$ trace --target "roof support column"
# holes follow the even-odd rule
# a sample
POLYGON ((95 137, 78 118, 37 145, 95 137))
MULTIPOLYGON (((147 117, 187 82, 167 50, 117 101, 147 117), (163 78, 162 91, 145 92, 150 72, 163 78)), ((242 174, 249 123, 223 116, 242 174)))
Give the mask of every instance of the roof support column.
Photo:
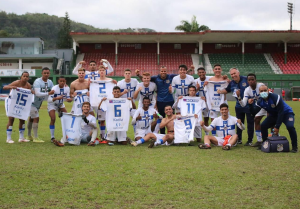
MULTIPOLYGON (((119 42, 115 41, 115 65, 118 65, 118 43, 119 42)), ((115 72, 115 71, 114 70, 114 72, 115 72)))
POLYGON ((288 63, 287 62, 287 42, 284 42, 284 64, 288 63))
POLYGON ((201 65, 203 61, 203 55, 202 57, 203 49, 203 41, 199 41, 199 65, 201 65))
POLYGON ((160 63, 160 56, 159 58, 160 50, 160 43, 161 42, 157 41, 157 65, 161 64, 160 63))
POLYGON ((20 57, 19 62, 19 68, 21 71, 22 67, 22 59, 20 57))
POLYGON ((242 63, 244 66, 245 63, 244 58, 245 48, 243 40, 242 43, 242 63))

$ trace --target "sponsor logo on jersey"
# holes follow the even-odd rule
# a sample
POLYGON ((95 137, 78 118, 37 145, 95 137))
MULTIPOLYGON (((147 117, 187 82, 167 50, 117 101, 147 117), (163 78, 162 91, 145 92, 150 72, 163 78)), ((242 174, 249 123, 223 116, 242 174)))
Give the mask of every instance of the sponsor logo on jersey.
POLYGON ((244 82, 242 84, 243 87, 246 87, 247 84, 244 82))
POLYGON ((271 104, 271 107, 274 108, 275 108, 275 104, 271 104))
POLYGON ((109 103, 126 103, 126 101, 124 100, 109 100, 109 103))
POLYGON ((183 101, 188 102, 199 102, 199 99, 183 99, 183 101))

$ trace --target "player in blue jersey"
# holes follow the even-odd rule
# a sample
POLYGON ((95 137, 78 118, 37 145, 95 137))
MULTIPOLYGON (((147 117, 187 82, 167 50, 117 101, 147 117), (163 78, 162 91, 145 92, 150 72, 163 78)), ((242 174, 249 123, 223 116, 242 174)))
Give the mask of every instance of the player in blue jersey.
POLYGON ((41 106, 43 101, 48 99, 48 95, 50 95, 54 94, 54 90, 51 90, 53 86, 52 82, 49 78, 50 74, 50 70, 47 66, 42 69, 42 77, 35 80, 33 85, 33 89, 35 93, 35 96, 34 101, 32 104, 30 114, 30 118, 28 124, 28 138, 29 140, 33 140, 33 142, 44 142, 44 141, 38 138, 38 132, 39 114, 39 110, 41 106), (34 133, 34 138, 32 137, 31 132, 32 128, 34 133))
MULTIPOLYGON (((156 84, 157 88, 157 98, 156 105, 158 112, 163 116, 161 117, 165 117, 165 112, 164 110, 166 106, 173 106, 174 102, 174 100, 173 96, 169 91, 169 87, 172 83, 173 78, 178 75, 176 74, 167 74, 167 69, 165 66, 161 66, 160 70, 160 74, 153 76, 152 76, 150 81, 156 84)), ((160 129, 160 131, 161 134, 165 134, 165 128, 160 129)), ((140 77, 141 80, 141 77, 138 70, 136 70, 136 75, 140 77)))
MULTIPOLYGON (((245 146, 251 146, 254 134, 254 118, 251 114, 248 105, 244 107, 241 106, 238 99, 244 97, 244 93, 245 89, 249 86, 246 76, 240 76, 239 70, 236 68, 231 68, 230 71, 229 70, 232 79, 225 90, 218 90, 218 93, 225 94, 232 92, 234 97, 236 98, 236 104, 235 109, 237 118, 241 119, 241 120, 243 124, 245 120, 245 116, 246 114, 247 122, 247 127, 248 139, 246 143, 245 142, 245 146), (240 97, 236 97, 236 91, 239 91, 240 97)), ((242 130, 238 128, 237 127, 238 143, 242 145, 242 130)))
POLYGON ((277 135, 283 122, 285 124, 290 136, 292 144, 292 148, 291 152, 295 153, 298 151, 297 140, 297 135, 296 130, 294 126, 295 119, 295 115, 291 107, 284 102, 280 95, 268 92, 268 88, 266 85, 262 85, 259 89, 260 93, 260 97, 254 105, 253 101, 249 102, 251 111, 253 115, 257 114, 261 109, 267 110, 268 114, 265 120, 261 124, 261 132, 263 141, 267 140, 268 134, 268 129, 274 126, 274 134, 277 135))

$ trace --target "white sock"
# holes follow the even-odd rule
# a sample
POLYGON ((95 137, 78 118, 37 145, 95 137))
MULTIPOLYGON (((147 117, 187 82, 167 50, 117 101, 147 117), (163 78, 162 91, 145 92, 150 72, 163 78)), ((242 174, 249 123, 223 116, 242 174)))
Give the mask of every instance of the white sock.
POLYGON ((262 142, 262 139, 261 132, 262 131, 259 130, 255 131, 255 132, 257 139, 258 142, 262 142))
POLYGON ((142 144, 142 142, 143 141, 139 140, 135 142, 137 142, 137 144, 142 144))
POLYGON ((19 139, 24 139, 24 133, 25 129, 19 129, 19 139))
POLYGON ((38 123, 33 123, 32 126, 34 137, 35 138, 39 137, 38 136, 38 123))
POLYGON ((10 140, 11 140, 12 128, 12 126, 9 126, 7 130, 7 141, 10 140))
POLYGON ((28 136, 31 136, 32 124, 33 123, 29 121, 27 125, 28 131, 28 136))

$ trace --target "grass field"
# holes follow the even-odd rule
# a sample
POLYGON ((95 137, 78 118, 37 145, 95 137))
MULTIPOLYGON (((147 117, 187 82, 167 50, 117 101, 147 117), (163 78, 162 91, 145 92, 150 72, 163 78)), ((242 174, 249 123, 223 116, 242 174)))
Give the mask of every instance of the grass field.
MULTIPOLYGON (((300 208, 300 153, 263 153, 251 147, 238 146, 229 151, 224 151, 219 147, 214 147, 210 150, 201 150, 196 146, 182 146, 160 147, 148 149, 146 144, 138 147, 115 145, 116 146, 99 145, 95 147, 89 147, 85 145, 57 147, 50 143, 49 119, 46 109, 46 103, 44 103, 40 112, 39 137, 47 142, 43 143, 22 143, 6 144, 6 128, 7 120, 4 109, 4 102, 0 102, 1 114, 0 137, 0 208, 300 208)), ((300 112, 300 102, 288 102, 296 114, 300 112)), ((14 125, 12 139, 18 141, 18 121, 16 120, 14 125)), ((60 120, 56 122, 56 138, 61 137, 60 120)), ((299 115, 297 114, 295 124, 298 133, 300 128, 299 115)), ((280 130, 280 134, 288 136, 284 124, 280 130)), ((234 114, 234 103, 230 101, 231 114, 234 114)), ((133 138, 132 127, 128 135, 133 138)), ((242 141, 246 142, 246 131, 242 141)), ((69 103, 66 108, 70 110, 69 103)))

